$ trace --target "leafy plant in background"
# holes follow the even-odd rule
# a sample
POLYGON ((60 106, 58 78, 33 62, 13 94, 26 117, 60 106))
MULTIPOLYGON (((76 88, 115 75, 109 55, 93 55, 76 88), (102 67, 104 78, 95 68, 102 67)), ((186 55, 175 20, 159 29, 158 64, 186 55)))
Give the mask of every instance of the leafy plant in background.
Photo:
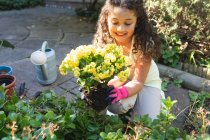
POLYGON ((189 94, 190 99, 192 104, 191 104, 189 113, 185 123, 185 128, 187 131, 187 133, 192 133, 197 137, 199 137, 199 135, 205 136, 206 133, 210 133, 210 109, 209 111, 210 105, 210 93, 206 92, 203 91, 203 92, 198 93, 194 91, 190 91, 189 94))
POLYGON ((0 39, 0 47, 5 47, 14 49, 15 47, 15 46, 6 40, 4 40, 0 39))
POLYGON ((20 9, 28 7, 32 7, 40 5, 44 5, 44 0, 8 0, 10 1, 6 0, 0 0, 0 10, 7 10, 16 9, 20 9))
POLYGON ((85 1, 83 1, 83 5, 85 5, 85 6, 78 8, 75 9, 75 11, 77 15, 78 16, 87 21, 94 22, 96 22, 98 19, 101 8, 103 4, 102 3, 98 3, 98 0, 94 0, 95 1, 91 2, 92 1, 85 3, 85 1))
POLYGON ((171 82, 177 87, 180 88, 182 87, 183 80, 175 79, 171 82))
POLYGON ((180 62, 180 56, 181 50, 180 48, 181 42, 179 37, 175 35, 171 35, 173 36, 170 36, 162 46, 161 53, 163 60, 164 64, 166 64, 172 67, 177 67, 179 62, 180 62))
POLYGON ((209 35, 210 29, 209 31, 210 11, 210 6, 208 0, 189 0, 185 1, 179 0, 146 0, 145 4, 151 23, 156 26, 157 31, 163 39, 163 55, 162 59, 166 61, 163 61, 163 63, 174 67, 177 65, 177 61, 185 62, 190 63, 194 61, 185 58, 191 58, 192 54, 190 50, 197 50, 194 52, 201 51, 204 55, 194 55, 194 59, 198 61, 201 57, 203 60, 199 62, 195 62, 199 65, 206 66, 203 62, 209 58, 209 46, 210 44, 209 39, 209 35), (174 36, 180 39, 175 41, 174 36), (167 52, 167 49, 173 52, 167 52), (179 57, 174 54, 178 53, 179 57), (169 49, 169 45, 172 49, 169 49), (173 59, 173 63, 171 59, 173 59), (178 51, 181 50, 181 52, 178 51), (175 48, 180 48, 178 49, 175 48))
POLYGON ((167 91, 167 89, 169 81, 165 79, 163 79, 161 85, 161 90, 165 92, 167 91))
POLYGON ((202 67, 210 68, 210 58, 204 59, 205 58, 200 58, 199 62, 198 60, 199 65, 204 66, 202 67))

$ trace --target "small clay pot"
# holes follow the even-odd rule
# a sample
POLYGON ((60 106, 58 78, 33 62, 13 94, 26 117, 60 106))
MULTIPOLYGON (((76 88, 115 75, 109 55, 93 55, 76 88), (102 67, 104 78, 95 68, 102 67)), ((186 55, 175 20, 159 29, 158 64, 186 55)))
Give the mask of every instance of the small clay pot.
POLYGON ((0 86, 5 85, 5 92, 8 97, 10 97, 14 94, 14 90, 16 83, 16 77, 12 75, 0 74, 0 86))

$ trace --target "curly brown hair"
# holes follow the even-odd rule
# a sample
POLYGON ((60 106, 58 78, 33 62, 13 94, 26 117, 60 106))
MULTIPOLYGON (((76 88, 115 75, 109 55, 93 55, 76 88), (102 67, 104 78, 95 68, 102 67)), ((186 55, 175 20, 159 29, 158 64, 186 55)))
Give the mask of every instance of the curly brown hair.
POLYGON ((159 56, 160 44, 160 40, 156 33, 153 31, 152 27, 149 23, 145 8, 144 9, 143 0, 106 0, 105 4, 102 8, 97 25, 97 30, 94 36, 93 43, 94 44, 98 46, 102 46, 106 44, 113 43, 114 43, 114 38, 111 37, 108 30, 108 26, 107 22, 109 11, 114 7, 120 7, 125 8, 130 10, 134 10, 135 13, 137 17, 137 21, 134 33, 135 38, 132 52, 135 53, 139 52, 140 55, 145 56, 150 56, 154 58, 158 56, 159 56))

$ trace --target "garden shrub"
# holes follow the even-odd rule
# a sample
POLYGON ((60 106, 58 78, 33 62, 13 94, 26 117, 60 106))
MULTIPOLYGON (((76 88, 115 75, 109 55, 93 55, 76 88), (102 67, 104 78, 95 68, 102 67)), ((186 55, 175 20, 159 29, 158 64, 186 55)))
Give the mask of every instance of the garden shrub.
POLYGON ((37 6, 40 5, 44 5, 44 0, 0 0, 0 10, 7 10, 16 9, 20 9, 24 8, 37 6))
MULTIPOLYGON (((0 138, 4 140, 17 139, 54 139, 83 140, 81 139, 94 140, 123 140, 158 139, 185 139, 200 139, 207 140, 210 138, 206 131, 209 130, 209 125, 201 125, 198 129, 202 131, 201 133, 191 135, 185 134, 181 135, 178 128, 171 126, 172 121, 177 118, 170 112, 175 102, 168 98, 163 101, 163 107, 160 114, 157 119, 151 120, 148 115, 137 117, 132 121, 128 123, 121 121, 129 118, 126 114, 120 117, 116 116, 101 115, 85 105, 84 101, 78 98, 75 102, 67 102, 65 97, 59 96, 51 91, 46 91, 34 100, 27 99, 20 100, 15 94, 11 99, 7 99, 3 87, 0 85, 0 138)), ((199 123, 201 118, 198 117, 199 123)))
POLYGON ((162 50, 162 62, 173 67, 177 67, 178 63, 177 61, 181 62, 185 62, 197 64, 206 67, 210 64, 209 56, 210 50, 209 51, 210 41, 210 37, 209 35, 210 31, 209 27, 210 19, 210 5, 208 0, 189 0, 185 1, 181 0, 148 0, 144 2, 147 10, 149 18, 151 22, 155 26, 163 41, 162 50), (192 53, 196 59, 192 62, 190 58, 192 55, 192 53))
POLYGON ((190 99, 191 103, 189 114, 188 113, 186 121, 184 125, 186 132, 189 133, 191 132, 189 131, 193 131, 194 134, 199 134, 204 135, 205 133, 206 132, 210 134, 210 109, 210 93, 206 92, 203 91, 199 93, 194 91, 190 91, 189 94, 190 99))

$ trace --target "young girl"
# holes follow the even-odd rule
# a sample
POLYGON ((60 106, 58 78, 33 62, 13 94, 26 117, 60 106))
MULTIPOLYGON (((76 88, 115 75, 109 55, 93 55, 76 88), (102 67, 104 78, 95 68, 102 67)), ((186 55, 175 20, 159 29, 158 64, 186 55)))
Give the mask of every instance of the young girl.
POLYGON ((124 56, 125 54, 131 59, 132 65, 130 69, 130 75, 128 79, 125 83, 120 82, 117 76, 108 83, 109 86, 114 86, 115 88, 108 93, 108 99, 111 105, 108 106, 108 110, 113 113, 118 114, 126 113, 129 109, 133 109, 133 115, 143 115, 147 114, 153 119, 157 117, 160 112, 161 106, 161 80, 159 76, 159 72, 157 67, 155 63, 152 58, 158 55, 160 43, 156 34, 152 30, 148 22, 148 19, 145 10, 143 6, 143 0, 107 0, 103 7, 99 18, 97 31, 94 37, 93 44, 98 46, 102 46, 109 43, 115 43, 123 47, 124 56))

